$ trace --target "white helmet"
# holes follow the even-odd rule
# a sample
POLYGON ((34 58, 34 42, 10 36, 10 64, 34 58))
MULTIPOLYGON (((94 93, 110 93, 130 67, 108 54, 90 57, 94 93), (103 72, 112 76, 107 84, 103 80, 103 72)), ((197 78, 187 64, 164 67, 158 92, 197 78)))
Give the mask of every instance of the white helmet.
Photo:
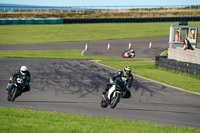
POLYGON ((22 75, 26 75, 27 71, 28 73, 28 68, 25 66, 21 66, 20 71, 20 72, 22 75))

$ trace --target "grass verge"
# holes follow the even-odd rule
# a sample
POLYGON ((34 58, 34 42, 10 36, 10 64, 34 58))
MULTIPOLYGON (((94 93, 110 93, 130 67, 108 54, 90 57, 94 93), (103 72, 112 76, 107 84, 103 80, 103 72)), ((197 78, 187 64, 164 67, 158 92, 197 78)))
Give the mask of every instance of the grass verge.
POLYGON ((198 47, 200 50, 200 43, 198 43, 197 45, 197 49, 198 47))
POLYGON ((81 56, 81 50, 35 50, 31 51, 31 50, 24 51, 18 50, 20 51, 6 51, 0 50, 0 57, 15 57, 36 58, 59 58, 80 59, 84 59, 101 60, 99 63, 118 69, 122 70, 125 65, 128 65, 134 68, 133 73, 141 76, 145 77, 164 83, 184 89, 189 91, 196 92, 200 93, 200 77, 186 74, 183 74, 179 72, 172 71, 168 71, 160 68, 156 68, 155 65, 155 60, 151 58, 130 58, 130 59, 118 57, 98 56, 81 56))
MULTIPOLYGON (((128 38, 143 37, 158 36, 169 35, 169 28, 171 24, 178 25, 178 22, 164 22, 162 23, 111 23, 83 24, 72 24, 50 25, 0 25, 0 44, 14 44, 35 43, 54 42, 77 41, 98 40, 113 39, 128 38)), ((193 25, 198 26, 200 27, 200 22, 189 22, 189 25, 193 25)))
MULTIPOLYGON (((110 8, 108 7, 102 7, 102 9, 86 9, 88 8, 86 7, 80 7, 80 9, 86 8, 85 10, 79 10, 79 9, 68 11, 70 10, 56 9, 51 9, 47 11, 47 10, 38 9, 39 7, 37 9, 33 10, 20 10, 15 8, 15 10, 11 11, 6 11, 0 10, 0 18, 142 18, 161 17, 185 17, 183 16, 189 17, 194 16, 198 16, 200 12, 199 10, 199 6, 195 6, 186 7, 178 8, 149 8, 123 9, 116 9, 118 8, 110 10, 106 10, 105 8, 110 8)), ((123 7, 126 8, 128 7, 123 7)))
POLYGON ((32 133, 40 133, 44 132, 61 133, 65 132, 70 133, 125 133, 130 132, 139 133, 143 132, 148 133, 153 133, 157 132, 162 133, 196 133, 200 132, 200 129, 164 125, 160 124, 155 124, 148 122, 137 121, 131 120, 125 120, 117 118, 99 117, 83 115, 70 114, 66 114, 57 112, 38 111, 27 109, 8 107, 0 106, 0 132, 5 133, 21 133, 25 132, 32 133))

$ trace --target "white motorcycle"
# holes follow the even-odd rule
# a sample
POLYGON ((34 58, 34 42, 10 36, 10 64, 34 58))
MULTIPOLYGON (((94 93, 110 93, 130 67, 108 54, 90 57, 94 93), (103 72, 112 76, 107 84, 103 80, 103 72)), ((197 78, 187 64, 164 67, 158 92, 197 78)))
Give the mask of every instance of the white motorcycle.
POLYGON ((103 96, 100 104, 102 108, 106 108, 109 104, 110 106, 110 108, 114 109, 122 97, 126 94, 126 90, 127 86, 126 80, 121 77, 117 78, 114 81, 114 83, 106 94, 104 98, 103 96))

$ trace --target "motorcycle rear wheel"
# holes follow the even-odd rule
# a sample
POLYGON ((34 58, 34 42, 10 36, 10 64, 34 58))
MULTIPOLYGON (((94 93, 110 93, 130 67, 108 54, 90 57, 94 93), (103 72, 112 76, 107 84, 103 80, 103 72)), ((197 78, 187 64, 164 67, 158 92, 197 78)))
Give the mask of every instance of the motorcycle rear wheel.
POLYGON ((102 99, 100 104, 102 108, 106 108, 108 105, 106 101, 102 99))

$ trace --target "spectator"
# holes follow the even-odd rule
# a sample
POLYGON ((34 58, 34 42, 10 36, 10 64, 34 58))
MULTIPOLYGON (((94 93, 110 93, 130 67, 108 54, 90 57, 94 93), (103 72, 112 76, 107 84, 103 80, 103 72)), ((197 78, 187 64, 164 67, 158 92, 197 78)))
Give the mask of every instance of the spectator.
POLYGON ((177 32, 175 36, 175 42, 179 42, 179 30, 177 30, 177 32))
POLYGON ((195 38, 195 30, 190 30, 190 38, 193 39, 195 38))
POLYGON ((190 49, 190 50, 194 50, 189 41, 186 37, 183 42, 183 50, 190 49))

